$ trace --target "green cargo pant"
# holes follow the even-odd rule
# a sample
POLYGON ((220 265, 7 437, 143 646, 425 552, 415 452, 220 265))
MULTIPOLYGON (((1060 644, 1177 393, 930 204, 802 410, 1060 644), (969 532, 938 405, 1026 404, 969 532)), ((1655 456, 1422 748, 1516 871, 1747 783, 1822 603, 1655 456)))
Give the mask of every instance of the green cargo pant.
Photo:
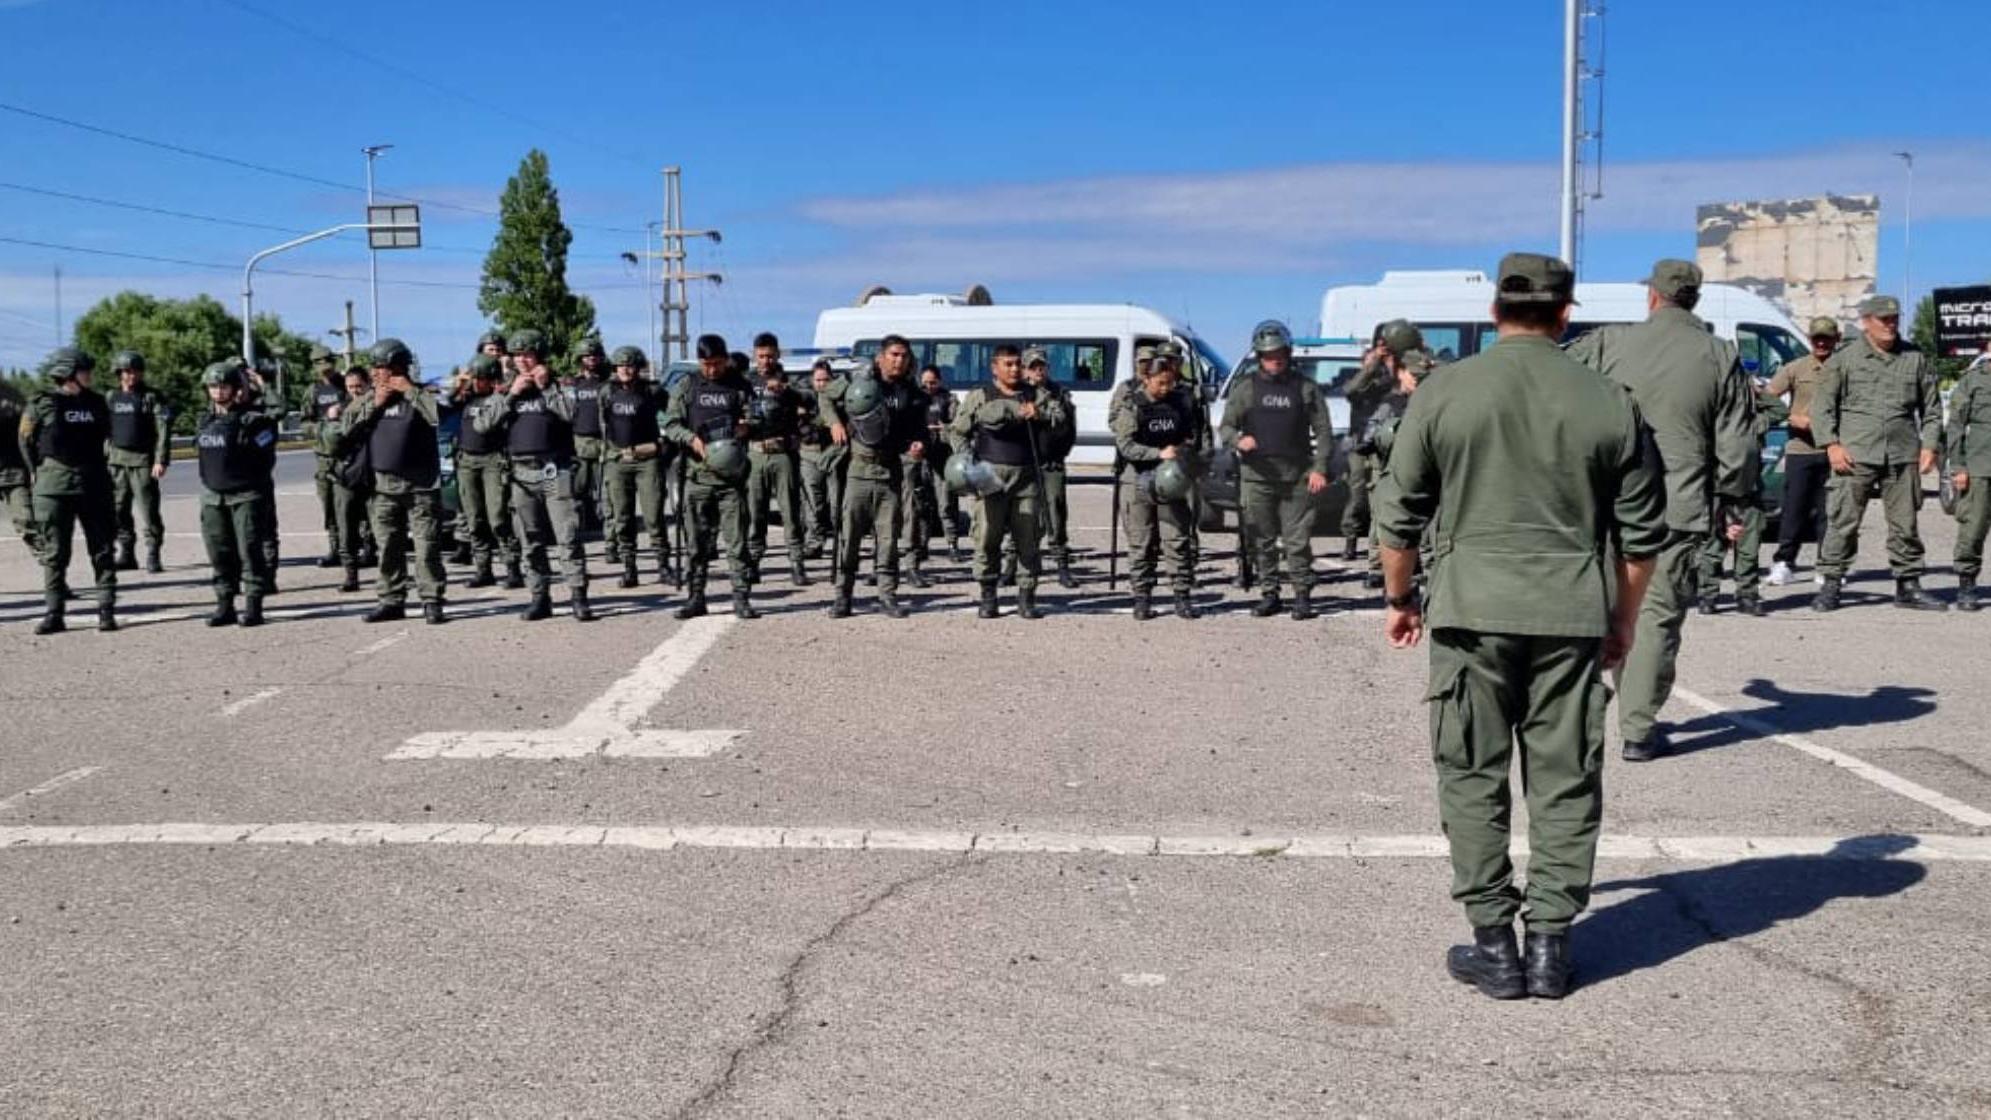
POLYGON ((1130 585, 1136 594, 1150 594, 1156 585, 1159 557, 1166 556, 1169 562, 1171 584, 1174 592, 1186 594, 1194 590, 1195 560, 1191 534, 1193 515, 1189 501, 1159 502, 1140 484, 1140 474, 1130 470, 1121 485, 1122 521, 1129 553, 1130 585))
POLYGON ((81 529, 100 605, 114 604, 116 595, 115 534, 110 487, 103 481, 81 493, 33 495, 34 520, 42 538, 43 587, 46 594, 68 594, 67 572, 72 556, 75 530, 81 529))
POLYGON ((900 551, 899 540, 903 527, 901 519, 905 512, 901 491, 904 485, 904 473, 898 473, 891 479, 851 476, 846 483, 840 532, 837 577, 839 587, 847 591, 854 585, 864 540, 869 537, 875 541, 875 570, 880 591, 895 592, 898 586, 900 551))
POLYGON ((1825 578, 1842 579, 1857 552, 1860 530, 1870 491, 1878 481, 1888 529, 1887 549, 1890 565, 1896 580, 1919 579, 1923 573, 1924 547, 1917 528, 1917 515, 1923 500, 1922 482, 1915 463, 1903 463, 1890 466, 1855 464, 1851 475, 1833 475, 1828 484, 1828 529, 1820 550, 1818 570, 1825 578))
POLYGON ((1348 496, 1341 521, 1341 533, 1345 538, 1358 539, 1369 535, 1371 526, 1370 506, 1371 492, 1375 479, 1380 472, 1380 465, 1372 455, 1351 451, 1348 457, 1346 484, 1348 496))
MULTIPOLYGON (((0 486, 0 504, 6 508, 13 528, 31 554, 39 555, 41 544, 41 536, 35 523, 31 490, 27 483, 12 485, 0 486)), ((0 438, 13 438, 13 433, 0 431, 0 438)))
POLYGON ((845 482, 844 468, 848 461, 848 453, 839 448, 822 448, 805 446, 800 453, 801 482, 805 509, 808 520, 805 543, 811 549, 827 543, 835 537, 840 520, 845 482))
POLYGON ((1972 475, 1966 489, 1958 496, 1956 506, 1957 532, 1954 567, 1960 580, 1975 582, 1981 573, 1983 553, 1987 530, 1991 530, 1991 479, 1972 475))
POLYGON ((547 591, 552 581, 548 550, 557 551, 563 581, 570 590, 586 591, 588 579, 582 542, 574 471, 570 465, 555 465, 552 471, 541 465, 513 463, 511 500, 528 589, 536 596, 547 591))
POLYGON ((1604 719, 1608 697, 1601 674, 1601 639, 1542 637, 1441 629, 1432 632, 1429 692, 1432 748, 1443 829, 1449 843, 1453 872, 1452 898, 1463 904, 1473 926, 1506 926, 1519 912, 1530 932, 1562 933, 1587 906, 1602 815, 1604 719), (1515 886, 1510 855, 1512 794, 1509 778, 1516 741, 1521 753, 1520 774, 1528 812, 1529 860, 1525 895, 1515 886))
POLYGON ((1304 475, 1289 483, 1247 474, 1240 479, 1240 521, 1252 549, 1259 588, 1266 594, 1277 594, 1283 579, 1290 582, 1296 591, 1309 591, 1315 583, 1310 529, 1315 507, 1304 475))
POLYGON ((113 505, 117 544, 122 548, 132 548, 138 540, 138 528, 142 526, 144 543, 147 547, 156 549, 163 543, 164 529, 158 480, 152 477, 150 465, 124 466, 113 464, 109 469, 112 481, 113 505))
POLYGON ((745 481, 727 483, 699 468, 688 474, 684 495, 685 511, 691 533, 690 554, 686 559, 686 591, 691 594, 704 594, 710 565, 723 544, 729 578, 736 593, 749 590, 747 539, 749 525, 745 481))
POLYGON ((340 532, 338 516, 337 473, 338 459, 334 456, 323 454, 315 454, 314 484, 321 511, 324 528, 332 545, 328 550, 328 554, 338 551, 337 544, 340 532))
POLYGON ((1020 591, 1037 587, 1043 560, 1039 549, 1042 516, 1037 485, 1030 467, 987 463, 1004 485, 993 493, 982 496, 972 527, 974 544, 973 575, 979 584, 987 586, 1000 580, 1003 554, 1006 545, 1017 554, 1017 586, 1020 591))
POLYGON ((754 567, 758 568, 767 551, 768 532, 772 514, 777 512, 782 519, 785 543, 792 570, 799 571, 803 563, 804 539, 802 504, 800 498, 800 468, 798 455, 782 452, 764 452, 756 449, 749 452, 750 469, 748 478, 749 554, 754 567))
POLYGON ((905 490, 907 503, 901 517, 902 527, 901 553, 917 568, 930 557, 930 544, 934 534, 951 534, 944 520, 946 507, 943 499, 944 481, 936 469, 931 469, 936 460, 929 456, 925 466, 916 470, 909 465, 905 490))
POLYGON ((573 500, 580 527, 585 531, 603 523, 601 504, 603 465, 609 451, 603 438, 576 436, 575 441, 575 456, 573 468, 573 500))
POLYGON ((411 552, 418 594, 424 602, 442 602, 446 583, 440 547, 441 497, 439 489, 374 492, 367 497, 368 518, 380 553, 376 585, 380 602, 401 605, 407 598, 411 552))
POLYGON ((1742 535, 1732 546, 1721 532, 1707 534, 1699 559, 1697 591, 1700 596, 1713 597, 1719 594, 1726 559, 1731 550, 1734 554, 1733 573, 1737 598, 1753 598, 1759 595, 1761 570, 1760 555, 1768 516, 1753 502, 1736 510, 1742 521, 1742 535))
POLYGON ((1673 689, 1685 617, 1692 601, 1697 568, 1705 534, 1673 530, 1655 558, 1655 569, 1637 620, 1633 647, 1617 674, 1620 733, 1625 741, 1645 741, 1651 739, 1658 716, 1673 689))
POLYGON ((368 505, 366 495, 335 483, 333 494, 335 527, 332 543, 344 567, 357 567, 364 542, 372 537, 368 522, 368 505))
POLYGON ((1064 463, 1045 464, 1042 473, 1044 485, 1043 496, 1047 507, 1038 514, 1038 536, 1042 544, 1040 552, 1055 562, 1064 564, 1069 558, 1069 508, 1067 496, 1067 473, 1064 463))
POLYGON ((618 543, 626 567, 635 567, 639 515, 650 536, 652 548, 660 564, 668 561, 672 551, 664 510, 666 487, 661 457, 630 462, 613 456, 603 466, 603 491, 609 515, 608 539, 618 543))
POLYGON ((256 506, 266 500, 258 490, 222 494, 203 489, 200 498, 200 521, 202 538, 213 575, 213 586, 217 595, 233 596, 240 594, 259 599, 268 594, 270 587, 262 557, 261 530, 265 516, 256 506))
POLYGON ((513 521, 509 460, 501 454, 461 454, 458 459, 457 477, 461 524, 470 546, 475 567, 480 571, 489 569, 495 556, 501 556, 507 567, 517 567, 522 556, 513 521))

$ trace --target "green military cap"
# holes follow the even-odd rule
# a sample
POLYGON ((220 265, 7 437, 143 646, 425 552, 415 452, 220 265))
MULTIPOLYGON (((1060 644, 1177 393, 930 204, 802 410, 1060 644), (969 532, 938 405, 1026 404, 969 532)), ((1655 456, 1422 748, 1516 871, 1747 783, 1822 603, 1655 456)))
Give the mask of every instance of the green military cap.
POLYGON ((370 364, 375 367, 387 367, 405 371, 411 366, 413 358, 412 351, 400 339, 389 337, 380 339, 370 350, 369 355, 370 364))
POLYGON ((42 371, 49 381, 58 383, 68 380, 77 373, 95 371, 95 362, 91 355, 77 347, 64 346, 52 351, 42 364, 42 371))
POLYGON ((1183 358, 1182 348, 1173 341, 1162 341, 1153 346, 1150 358, 1152 363, 1160 363, 1165 362, 1175 366, 1179 366, 1183 358))
POLYGON ((647 367, 648 359, 644 352, 638 347, 626 345, 615 349, 611 358, 612 364, 619 366, 627 365, 639 369, 647 367))
POLYGON ((1840 325, 1835 318, 1828 316, 1820 316, 1811 319, 1808 332, 1809 337, 1826 337, 1839 338, 1842 332, 1840 325))
POLYGON ((1397 319, 1383 324, 1378 331, 1378 336, 1383 345, 1392 353, 1400 358, 1424 346, 1421 332, 1414 324, 1404 319, 1397 319))
POLYGON ((322 344, 313 344, 310 353, 310 360, 315 365, 327 365, 334 364, 336 359, 334 352, 322 344))
POLYGON ((506 350, 513 355, 528 353, 544 357, 544 338, 538 330, 522 329, 512 333, 506 341, 506 350))
POLYGON ((1137 365, 1151 362, 1156 352, 1157 344, 1152 342, 1145 342, 1137 345, 1134 354, 1134 360, 1137 365))
POLYGON ((1049 365, 1047 350, 1043 347, 1034 345, 1025 348, 1022 352, 1022 367, 1027 369, 1035 365, 1049 365))
POLYGON ((503 372, 501 360, 491 355, 479 354, 470 361, 468 368, 471 375, 474 379, 496 381, 502 379, 503 372))
POLYGON ((1502 257, 1498 268, 1496 286, 1496 301, 1503 303, 1543 302, 1574 303, 1574 274, 1566 263, 1555 257, 1537 253, 1515 252, 1502 257))
POLYGON ((1703 280, 1702 270, 1692 262, 1676 259, 1661 259, 1655 263, 1646 284, 1668 300, 1677 299, 1684 294, 1698 292, 1703 280))
POLYGON ((1875 295, 1867 298, 1858 305, 1858 313, 1863 317, 1898 317, 1901 313, 1900 303, 1896 297, 1884 295, 1875 295))
POLYGON ((208 365, 203 373, 202 384, 207 387, 225 385, 240 388, 243 381, 241 368, 227 360, 208 365))
POLYGON ((1261 321, 1253 330, 1251 346, 1254 353, 1266 353, 1292 349, 1293 343, 1291 331, 1284 323, 1274 320, 1261 321))

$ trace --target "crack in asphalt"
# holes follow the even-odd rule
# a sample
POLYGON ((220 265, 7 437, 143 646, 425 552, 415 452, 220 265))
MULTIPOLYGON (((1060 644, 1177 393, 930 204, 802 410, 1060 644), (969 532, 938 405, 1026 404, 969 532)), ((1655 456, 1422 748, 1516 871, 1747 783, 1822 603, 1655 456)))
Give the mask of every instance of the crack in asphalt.
POLYGON ((823 951, 832 946, 854 925, 883 905, 911 889, 937 881, 962 869, 985 862, 986 854, 967 852, 895 879, 836 918, 826 929, 807 940, 784 967, 776 982, 778 997, 776 1009, 746 1039, 727 1054, 722 1070, 671 1115, 676 1120, 700 1115, 730 1092, 748 1061, 759 1052, 782 1042, 803 1002, 800 989, 806 973, 823 951))

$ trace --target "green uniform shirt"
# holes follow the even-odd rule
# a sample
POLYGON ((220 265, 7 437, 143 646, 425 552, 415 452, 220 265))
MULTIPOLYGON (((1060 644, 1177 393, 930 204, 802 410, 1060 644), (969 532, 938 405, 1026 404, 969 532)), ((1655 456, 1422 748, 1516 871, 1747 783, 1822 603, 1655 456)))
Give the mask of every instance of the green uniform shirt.
POLYGON ((1295 481, 1306 472, 1328 473, 1334 445, 1333 423, 1324 394, 1311 378, 1300 377, 1289 364, 1287 372, 1276 379, 1270 379, 1257 370, 1234 377, 1227 395, 1218 437, 1222 445, 1234 449, 1262 389, 1291 387, 1300 393, 1300 408, 1307 418, 1310 431, 1311 453, 1308 459, 1279 459, 1260 452, 1240 455, 1241 470, 1248 476, 1286 482, 1295 481))
POLYGON ((1567 353, 1629 390, 1651 432, 1665 470, 1667 524, 1681 532, 1706 533, 1713 528, 1712 503, 1716 496, 1739 500, 1755 493, 1759 458, 1754 427, 1754 389, 1741 367, 1735 345, 1711 334, 1704 322, 1682 308, 1667 306, 1655 309, 1645 323, 1615 324, 1598 328, 1571 343, 1567 353))
POLYGON ((1788 454, 1800 455, 1821 453, 1822 449, 1814 440, 1810 420, 1813 414, 1816 391, 1823 373, 1824 362, 1808 354, 1780 367, 1767 389, 1768 395, 1779 398, 1789 395, 1789 414, 1793 419, 1790 435, 1786 448, 1788 454), (1797 423, 1797 418, 1803 418, 1804 424, 1797 423))
MULTIPOLYGON (((948 438, 954 453, 972 455, 975 429, 979 426, 998 427, 1020 421, 1020 397, 1005 396, 992 385, 984 384, 969 390, 963 397, 947 430, 948 438)), ((1041 392, 1036 396, 1037 416, 1032 425, 1035 429, 1035 439, 1040 455, 1053 430, 1070 419, 1063 396, 1041 392)), ((1019 393, 1030 392, 1026 386, 1019 389, 1019 393)))
POLYGON ((1959 381, 1951 395, 1945 433, 1949 471, 1966 471, 1973 479, 1972 486, 1991 483, 1991 365, 1980 364, 1968 370, 1959 381))
POLYGON ((1819 447, 1841 443, 1856 463, 1872 466, 1892 466, 1916 462, 1921 449, 1935 450, 1941 439, 1940 392, 1936 372, 1924 352, 1903 340, 1890 352, 1881 352, 1862 335, 1838 349, 1825 364, 1814 404, 1812 432, 1819 447))
POLYGON ((1604 563, 1614 541, 1624 556, 1654 556, 1667 538, 1661 473, 1642 435, 1639 413, 1628 394, 1565 355, 1545 336, 1515 336, 1428 379, 1412 397, 1374 498, 1374 521, 1383 545, 1403 550, 1428 545, 1432 563, 1429 621, 1431 627, 1556 637, 1600 637, 1607 633, 1611 590, 1604 563))

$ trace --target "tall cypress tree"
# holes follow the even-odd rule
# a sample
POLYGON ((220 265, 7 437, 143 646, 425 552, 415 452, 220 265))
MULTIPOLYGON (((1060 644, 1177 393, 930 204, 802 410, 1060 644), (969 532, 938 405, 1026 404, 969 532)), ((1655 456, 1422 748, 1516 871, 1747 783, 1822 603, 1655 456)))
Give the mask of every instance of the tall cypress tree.
POLYGON ((545 336, 550 360, 564 361, 577 341, 595 331, 595 307, 589 298, 572 293, 566 281, 566 262, 572 234, 562 219, 558 194, 550 179, 548 158, 535 148, 527 153, 502 195, 499 229, 484 264, 478 307, 504 332, 534 328, 545 336))

